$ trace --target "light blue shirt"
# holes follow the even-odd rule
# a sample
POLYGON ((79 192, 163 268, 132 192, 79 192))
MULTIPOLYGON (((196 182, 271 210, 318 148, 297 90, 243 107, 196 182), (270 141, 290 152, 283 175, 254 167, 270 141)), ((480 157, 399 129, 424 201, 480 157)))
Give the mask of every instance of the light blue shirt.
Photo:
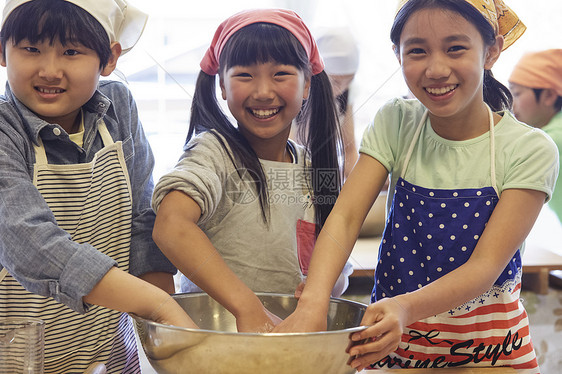
POLYGON ((90 162, 103 145, 95 123, 102 117, 114 141, 122 141, 124 154, 132 189, 132 226, 130 254, 130 274, 139 275, 153 271, 175 272, 175 268, 164 256, 152 240, 152 231, 155 215, 150 205, 153 186, 152 173, 154 158, 138 117, 136 105, 128 89, 120 82, 102 81, 91 99, 83 106, 84 118, 84 141, 82 147, 71 141, 64 129, 56 124, 50 124, 38 117, 17 99, 7 84, 5 96, 0 97, 0 268, 5 267, 28 291, 54 299, 81 313, 86 312, 82 299, 117 262, 86 243, 82 244, 72 241, 70 235, 59 226, 42 196, 33 184, 33 171, 35 160, 33 145, 40 135, 43 142, 49 164, 73 164, 90 162))

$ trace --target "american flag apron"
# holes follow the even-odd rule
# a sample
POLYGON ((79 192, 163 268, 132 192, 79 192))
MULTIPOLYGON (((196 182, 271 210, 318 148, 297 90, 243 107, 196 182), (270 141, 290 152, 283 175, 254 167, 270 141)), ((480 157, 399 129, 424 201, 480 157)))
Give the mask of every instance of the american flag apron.
MULTIPOLYGON (((494 129, 492 113, 490 109, 491 174, 492 186, 467 189, 435 189, 420 187, 408 182, 402 178, 427 116, 426 112, 417 128, 402 169, 402 176, 398 179, 392 204, 379 252, 379 260, 376 270, 372 301, 413 291, 430 283, 465 263, 471 255, 499 199, 495 180, 494 129)), ((529 333, 529 324, 527 315, 519 299, 521 284, 521 256, 518 250, 490 290, 478 297, 441 314, 421 320, 406 327, 399 347, 395 352, 370 366, 374 368, 435 368, 509 366, 518 369, 528 369, 528 373, 538 373, 539 369, 529 333)))

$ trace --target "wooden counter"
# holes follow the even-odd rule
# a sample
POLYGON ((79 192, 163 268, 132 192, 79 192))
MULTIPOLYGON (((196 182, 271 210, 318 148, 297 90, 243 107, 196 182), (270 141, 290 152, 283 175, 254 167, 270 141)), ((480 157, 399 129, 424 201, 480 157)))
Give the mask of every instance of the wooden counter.
POLYGON ((375 237, 358 239, 348 260, 353 264, 354 271, 353 269, 352 277, 360 277, 364 276, 369 277, 373 277, 378 257, 378 252, 381 240, 380 236, 375 237))
POLYGON ((552 270, 562 270, 562 256, 559 255, 547 249, 541 248, 527 248, 527 249, 523 257, 523 280, 522 282, 525 288, 540 294, 547 294, 549 286, 549 275, 552 270))

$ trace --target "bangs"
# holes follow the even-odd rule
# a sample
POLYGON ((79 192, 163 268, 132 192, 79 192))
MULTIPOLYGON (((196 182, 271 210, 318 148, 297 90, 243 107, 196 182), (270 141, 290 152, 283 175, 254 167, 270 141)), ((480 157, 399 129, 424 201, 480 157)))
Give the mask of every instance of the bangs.
POLYGON ((447 0, 411 0, 402 7, 396 16, 391 29, 390 37, 394 45, 399 46, 401 33, 409 17, 417 11, 424 9, 438 9, 450 11, 458 14, 474 25, 478 30, 486 44, 491 45, 495 44, 495 32, 493 27, 480 12, 479 10, 469 3, 465 1, 447 0))
POLYGON ((274 62, 287 65, 292 65, 308 73, 310 70, 308 58, 306 52, 298 40, 287 30, 283 27, 268 23, 255 23, 247 26, 237 31, 227 42, 221 53, 219 65, 221 66, 221 72, 234 66, 246 66, 261 63, 274 62))
POLYGON ((7 18, 1 32, 1 36, 3 44, 9 41, 16 45, 23 40, 27 40, 31 43, 35 43, 48 41, 52 46, 55 42, 59 42, 64 46, 71 44, 80 44, 97 52, 101 62, 106 62, 111 52, 109 38, 105 30, 97 20, 86 11, 79 7, 66 1, 51 0, 47 1, 36 0, 19 5, 7 18))

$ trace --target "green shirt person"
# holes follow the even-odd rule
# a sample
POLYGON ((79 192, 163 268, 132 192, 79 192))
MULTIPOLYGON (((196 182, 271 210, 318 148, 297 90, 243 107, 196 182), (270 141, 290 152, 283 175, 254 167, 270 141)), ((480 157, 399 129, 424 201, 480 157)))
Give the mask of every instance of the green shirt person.
MULTIPOLYGON (((559 158, 562 158, 562 101, 562 49, 549 49, 525 54, 515 66, 509 79, 509 85, 514 97, 513 110, 517 119, 534 127, 541 128, 553 139, 559 150, 559 158)), ((562 178, 558 178, 554 193, 549 204, 562 223, 562 178)))

